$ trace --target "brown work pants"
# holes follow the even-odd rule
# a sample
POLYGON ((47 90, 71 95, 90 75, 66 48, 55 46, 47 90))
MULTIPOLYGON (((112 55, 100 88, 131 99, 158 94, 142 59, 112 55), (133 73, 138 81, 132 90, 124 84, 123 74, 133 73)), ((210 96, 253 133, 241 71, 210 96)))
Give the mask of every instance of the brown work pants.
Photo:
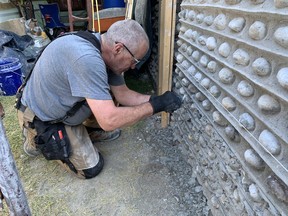
MULTIPOLYGON (((81 178, 85 178, 82 170, 86 170, 94 167, 98 164, 99 160, 99 153, 97 149, 91 141, 87 131, 85 125, 88 126, 97 127, 98 125, 95 118, 89 118, 88 121, 76 126, 72 126, 64 125, 71 145, 72 155, 68 158, 77 170, 77 176, 81 178)), ((33 122, 33 118, 35 117, 34 113, 27 107, 24 112, 18 110, 18 116, 19 124, 22 130, 24 138, 28 140, 29 144, 36 149, 36 146, 33 138, 37 135, 36 130, 29 127, 30 123, 28 122, 33 122)), ((67 170, 71 171, 67 165, 61 161, 56 161, 67 170)))

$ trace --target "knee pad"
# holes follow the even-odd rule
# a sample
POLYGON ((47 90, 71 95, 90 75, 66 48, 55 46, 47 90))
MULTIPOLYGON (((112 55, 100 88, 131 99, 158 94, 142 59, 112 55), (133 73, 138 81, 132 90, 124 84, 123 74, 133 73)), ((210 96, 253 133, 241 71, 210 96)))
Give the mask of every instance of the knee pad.
POLYGON ((88 169, 82 170, 84 174, 85 179, 89 179, 94 177, 98 175, 101 171, 103 168, 104 164, 104 160, 100 152, 99 153, 99 161, 96 166, 93 167, 88 169))

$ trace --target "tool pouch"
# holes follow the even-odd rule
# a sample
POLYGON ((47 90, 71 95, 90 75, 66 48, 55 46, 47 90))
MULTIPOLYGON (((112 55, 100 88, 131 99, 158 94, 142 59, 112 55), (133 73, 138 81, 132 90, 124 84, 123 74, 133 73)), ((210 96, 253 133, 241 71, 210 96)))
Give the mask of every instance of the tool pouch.
POLYGON ((70 142, 66 132, 64 124, 62 123, 51 124, 46 122, 43 122, 37 119, 34 119, 34 125, 37 132, 37 134, 34 139, 36 146, 37 149, 39 149, 47 160, 61 160, 65 161, 68 160, 69 156, 71 155, 71 151, 70 142))

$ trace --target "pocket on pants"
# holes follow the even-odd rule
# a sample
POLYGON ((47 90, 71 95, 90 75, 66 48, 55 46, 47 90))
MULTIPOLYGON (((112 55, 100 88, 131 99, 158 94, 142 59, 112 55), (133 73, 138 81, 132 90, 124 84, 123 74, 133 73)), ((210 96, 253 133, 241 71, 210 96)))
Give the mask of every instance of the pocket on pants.
POLYGON ((37 150, 38 148, 47 160, 66 160, 70 157, 71 153, 71 151, 70 142, 66 132, 65 127, 63 123, 51 124, 38 120, 34 120, 34 125, 37 132, 37 134, 34 139, 36 146, 37 150))

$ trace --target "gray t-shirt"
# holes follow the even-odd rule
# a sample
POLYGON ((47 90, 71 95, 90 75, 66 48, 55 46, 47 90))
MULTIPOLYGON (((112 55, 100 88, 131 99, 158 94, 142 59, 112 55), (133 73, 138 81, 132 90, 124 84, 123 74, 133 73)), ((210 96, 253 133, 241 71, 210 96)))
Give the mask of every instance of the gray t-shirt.
MULTIPOLYGON (((93 44, 86 40, 75 35, 68 35, 59 38, 50 43, 44 51, 37 62, 30 78, 25 87, 21 102, 35 113, 35 115, 43 121, 49 121, 62 118, 71 107, 77 102, 81 101, 85 98, 101 100, 111 100, 110 89, 109 85, 120 85, 125 84, 123 76, 115 74, 109 71, 107 72, 106 67, 100 52, 93 44)), ((99 40, 101 35, 95 34, 99 40)))

